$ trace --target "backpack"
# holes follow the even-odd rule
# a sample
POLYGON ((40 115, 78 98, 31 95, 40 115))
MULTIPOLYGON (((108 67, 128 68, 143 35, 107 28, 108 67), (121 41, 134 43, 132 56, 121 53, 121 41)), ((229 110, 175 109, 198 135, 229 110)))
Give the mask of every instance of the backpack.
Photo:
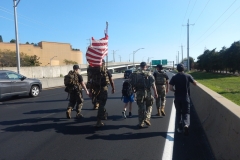
POLYGON ((66 86, 65 91, 69 93, 74 92, 72 91, 77 91, 81 90, 81 85, 79 84, 78 75, 77 73, 73 71, 69 71, 69 73, 68 74, 64 76, 64 85, 66 86))
POLYGON ((97 67, 93 67, 89 66, 87 70, 88 79, 88 83, 91 83, 92 86, 99 87, 103 87, 109 85, 110 83, 107 71, 108 71, 106 67, 105 66, 97 67))
POLYGON ((122 97, 130 97, 133 93, 133 89, 131 84, 130 84, 128 80, 124 81, 122 88, 122 97))
POLYGON ((130 76, 130 82, 134 89, 135 88, 137 90, 143 90, 150 89, 152 85, 153 81, 154 83, 154 79, 151 75, 150 71, 147 71, 139 70, 135 72, 133 72, 130 76))
POLYGON ((155 84, 158 85, 165 85, 166 83, 166 77, 163 75, 166 73, 156 71, 155 73, 156 75, 155 84))

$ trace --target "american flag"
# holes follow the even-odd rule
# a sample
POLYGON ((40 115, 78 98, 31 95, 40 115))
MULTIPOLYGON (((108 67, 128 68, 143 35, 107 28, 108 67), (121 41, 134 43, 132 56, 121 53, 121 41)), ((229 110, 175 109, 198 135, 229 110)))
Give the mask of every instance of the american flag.
POLYGON ((107 33, 105 33, 105 37, 99 40, 96 40, 92 37, 91 45, 88 47, 86 55, 87 60, 90 66, 94 67, 101 66, 102 64, 102 60, 108 53, 108 37, 107 33))

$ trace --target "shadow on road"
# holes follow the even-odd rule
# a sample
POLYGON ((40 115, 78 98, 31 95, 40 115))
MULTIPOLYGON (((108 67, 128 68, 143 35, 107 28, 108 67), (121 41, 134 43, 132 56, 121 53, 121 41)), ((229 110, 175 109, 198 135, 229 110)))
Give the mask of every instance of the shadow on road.
POLYGON ((191 114, 190 118, 191 124, 189 128, 189 136, 185 136, 181 133, 175 132, 174 137, 173 157, 173 160, 200 159, 206 159, 210 160, 215 159, 208 141, 203 129, 200 121, 193 105, 191 105, 191 107, 190 114, 191 114))
MULTIPOLYGON (((113 120, 124 119, 120 116, 108 116, 109 119, 104 121, 106 125, 100 128, 96 128, 95 125, 96 121, 96 117, 91 116, 93 117, 83 118, 79 120, 75 119, 57 118, 43 118, 25 119, 8 121, 4 121, 0 122, 1 126, 8 126, 1 131, 10 132, 42 132, 46 131, 53 130, 57 133, 60 133, 66 135, 77 135, 81 134, 89 136, 85 138, 91 140, 97 139, 110 140, 119 140, 140 139, 161 136, 169 140, 173 140, 173 137, 167 135, 167 132, 151 132, 147 131, 143 133, 143 131, 149 127, 145 127, 140 130, 137 125, 107 125, 107 120, 113 120), (99 131, 118 130, 122 128, 133 130, 126 133, 118 134, 114 134, 100 135, 96 133, 99 131), (89 122, 93 122, 93 125, 86 124, 89 122), (141 133, 133 133, 138 131, 141 130, 141 133)), ((25 113, 30 115, 31 113, 25 113)), ((36 112, 31 112, 34 114, 36 112)))
MULTIPOLYGON (((161 136, 165 138, 167 135, 168 139, 172 141, 173 139, 173 137, 170 138, 167 134, 167 132, 153 132, 137 133, 128 132, 126 133, 120 134, 116 134, 102 135, 96 134, 86 137, 86 139, 93 140, 97 139, 110 140, 126 140, 141 139, 154 137, 158 137, 161 136)), ((133 126, 133 128, 138 128, 135 126, 133 126)), ((111 128, 111 126, 106 126, 109 127, 111 128)))
POLYGON ((48 110, 35 110, 28 112, 22 113, 25 114, 40 114, 53 113, 57 113, 66 111, 66 109, 52 109, 48 110))

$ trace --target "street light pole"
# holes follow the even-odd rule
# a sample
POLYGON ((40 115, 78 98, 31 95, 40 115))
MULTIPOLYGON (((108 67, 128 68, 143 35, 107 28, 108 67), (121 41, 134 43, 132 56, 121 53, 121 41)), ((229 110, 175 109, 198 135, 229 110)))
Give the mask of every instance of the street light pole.
POLYGON ((15 28, 15 32, 16 46, 16 55, 17 67, 17 71, 20 75, 20 62, 19 47, 18 32, 18 28, 17 17, 17 5, 19 4, 20 0, 18 0, 18 3, 17 0, 13 0, 14 8, 14 14, 15 28))
POLYGON ((134 59, 135 53, 141 49, 145 49, 144 48, 140 48, 135 51, 133 51, 133 67, 134 65, 134 59))
POLYGON ((119 50, 113 50, 113 62, 115 62, 115 52, 119 50))
POLYGON ((50 61, 50 65, 51 67, 51 62, 53 58, 57 57, 58 56, 55 56, 51 58, 50 61))
POLYGON ((130 55, 133 53, 130 53, 129 56, 129 63, 130 61, 130 55))
POLYGON ((148 57, 148 63, 149 63, 151 58, 155 58, 153 57, 148 57))

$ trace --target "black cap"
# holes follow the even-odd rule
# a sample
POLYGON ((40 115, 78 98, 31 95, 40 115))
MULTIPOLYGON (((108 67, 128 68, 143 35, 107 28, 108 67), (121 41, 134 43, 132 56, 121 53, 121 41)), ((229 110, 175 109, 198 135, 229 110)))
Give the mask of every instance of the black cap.
POLYGON ((74 65, 73 68, 74 70, 79 69, 80 69, 79 65, 74 65))
POLYGON ((177 66, 177 70, 180 72, 184 71, 184 67, 183 64, 178 64, 177 66))
POLYGON ((163 69, 162 65, 160 64, 159 64, 155 67, 158 68, 161 70, 163 69))
POLYGON ((142 67, 146 66, 147 65, 146 62, 141 62, 140 65, 142 67))

